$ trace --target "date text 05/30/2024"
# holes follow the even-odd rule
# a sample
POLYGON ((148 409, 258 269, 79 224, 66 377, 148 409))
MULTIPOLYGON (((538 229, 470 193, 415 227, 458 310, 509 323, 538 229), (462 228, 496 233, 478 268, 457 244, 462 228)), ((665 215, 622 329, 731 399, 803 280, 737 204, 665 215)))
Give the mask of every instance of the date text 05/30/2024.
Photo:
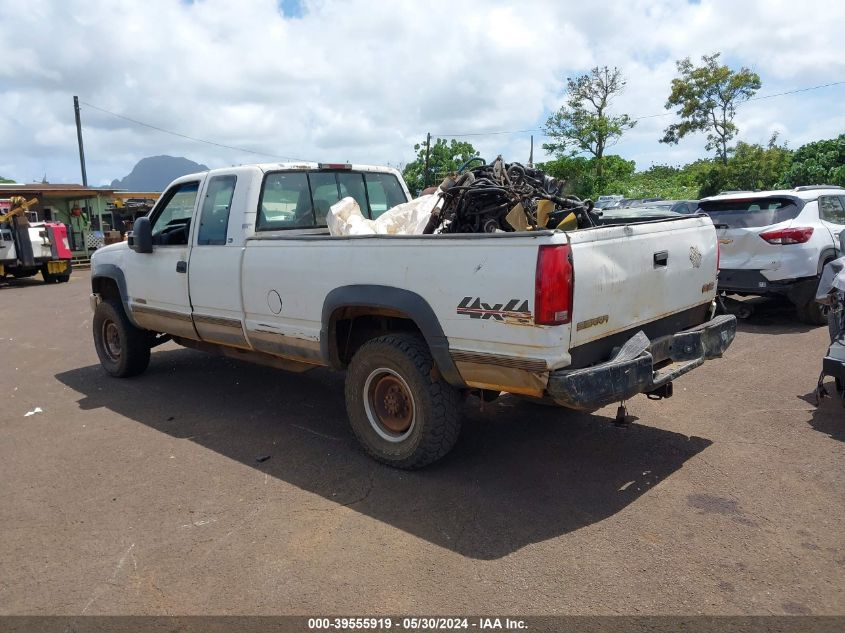
POLYGON ((399 618, 381 617, 339 617, 327 618, 308 618, 308 630, 388 630, 392 629, 417 631, 422 630, 450 630, 454 629, 503 630, 520 630, 528 628, 526 622, 519 618, 482 617, 469 618, 465 617, 403 617, 399 618))

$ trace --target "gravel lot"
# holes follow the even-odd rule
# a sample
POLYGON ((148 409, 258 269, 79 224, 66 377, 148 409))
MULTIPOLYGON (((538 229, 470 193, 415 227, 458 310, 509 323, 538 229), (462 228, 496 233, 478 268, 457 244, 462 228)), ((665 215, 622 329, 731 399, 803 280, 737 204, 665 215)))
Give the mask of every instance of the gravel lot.
POLYGON ((69 283, 51 287, 30 280, 0 285, 0 438, 0 614, 522 614, 844 614, 845 411, 835 399, 815 407, 812 395, 827 342, 827 330, 796 324, 787 309, 767 303, 742 328, 729 354, 676 381, 674 398, 657 403, 638 396, 629 406, 638 421, 627 430, 614 427, 615 407, 587 415, 532 405, 508 396, 486 406, 468 399, 464 435, 446 460, 419 473, 396 472, 363 456, 346 426, 341 375, 322 370, 295 375, 206 355, 169 344, 156 351, 147 374, 133 380, 111 380, 100 370, 91 340, 88 272, 77 271, 69 283))

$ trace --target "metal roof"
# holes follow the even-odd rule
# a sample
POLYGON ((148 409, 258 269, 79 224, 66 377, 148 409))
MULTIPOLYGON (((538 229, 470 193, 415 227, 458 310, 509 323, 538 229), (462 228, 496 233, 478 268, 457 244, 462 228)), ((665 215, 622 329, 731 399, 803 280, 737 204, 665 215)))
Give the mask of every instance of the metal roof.
POLYGON ((0 188, 0 197, 36 195, 46 197, 60 197, 74 200, 78 199, 93 198, 99 196, 110 196, 114 193, 114 189, 101 189, 75 184, 31 183, 27 184, 15 183, 1 183, 0 188))

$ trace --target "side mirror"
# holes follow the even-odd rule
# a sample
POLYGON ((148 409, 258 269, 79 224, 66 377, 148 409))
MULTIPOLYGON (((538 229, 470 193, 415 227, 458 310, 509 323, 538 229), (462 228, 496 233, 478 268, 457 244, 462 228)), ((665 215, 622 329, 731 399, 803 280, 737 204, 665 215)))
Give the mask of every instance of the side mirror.
POLYGON ((127 239, 129 247, 137 253, 153 253, 152 234, 150 221, 148 217, 141 217, 134 222, 133 229, 129 234, 127 239))

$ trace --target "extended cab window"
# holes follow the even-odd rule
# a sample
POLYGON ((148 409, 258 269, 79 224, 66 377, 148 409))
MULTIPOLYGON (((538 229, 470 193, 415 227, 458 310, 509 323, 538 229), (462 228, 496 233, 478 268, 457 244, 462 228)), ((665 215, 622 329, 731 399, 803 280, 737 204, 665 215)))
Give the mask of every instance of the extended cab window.
POLYGON ((365 173, 342 170, 337 171, 322 170, 307 172, 272 172, 265 177, 256 227, 256 231, 302 228, 326 227, 326 217, 331 206, 341 199, 350 196, 357 201, 363 215, 372 219, 377 218, 388 209, 407 201, 406 195, 397 177, 388 173, 365 173))
POLYGON ((161 204, 156 210, 152 219, 152 238, 153 244, 162 245, 187 245, 191 220, 194 210, 199 186, 199 182, 187 182, 175 186, 166 193, 161 204))
POLYGON ((749 199, 707 201, 699 203, 699 210, 710 216, 714 224, 725 225, 729 228, 753 228, 767 226, 794 219, 799 214, 800 209, 793 200, 786 198, 757 198, 749 199))
POLYGON ((212 177, 208 184, 202 207, 197 241, 197 245, 224 245, 226 241, 229 214, 237 179, 234 175, 212 177))
POLYGON ((315 226, 313 209, 307 174, 303 172, 279 172, 268 174, 265 178, 261 194, 259 213, 255 230, 261 231, 310 227, 315 226))

